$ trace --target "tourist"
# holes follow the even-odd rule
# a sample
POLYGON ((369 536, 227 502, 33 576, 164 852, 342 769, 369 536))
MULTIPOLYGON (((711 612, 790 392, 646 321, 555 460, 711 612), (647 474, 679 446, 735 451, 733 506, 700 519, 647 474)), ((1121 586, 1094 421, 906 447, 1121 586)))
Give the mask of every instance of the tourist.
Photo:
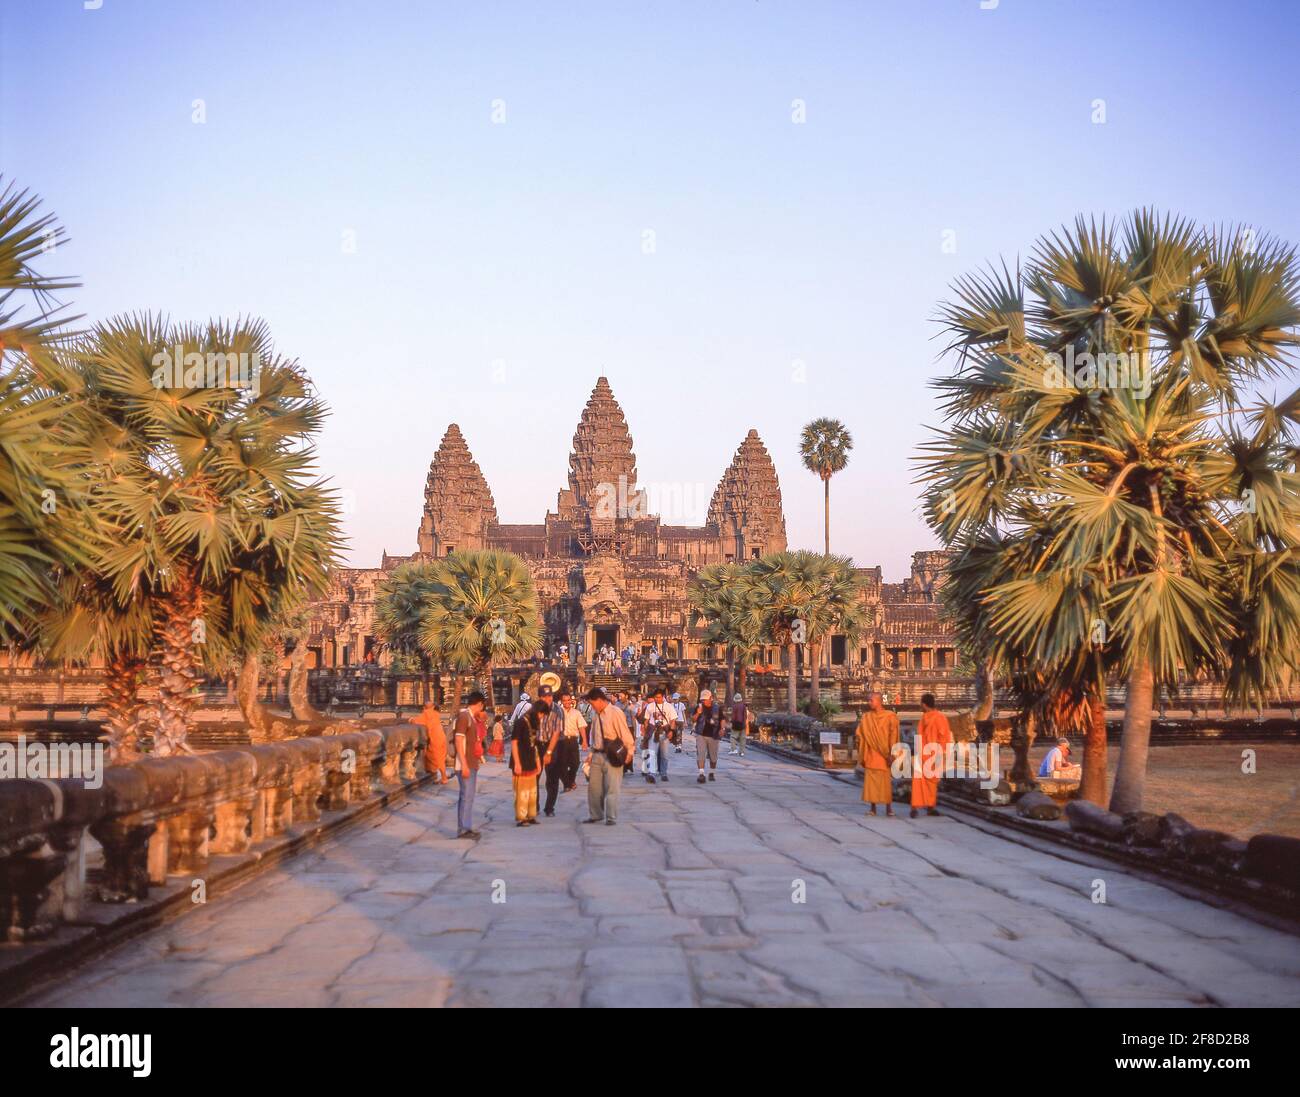
POLYGON ((511 766, 515 805, 516 826, 521 827, 537 825, 539 775, 542 769, 542 758, 538 746, 542 723, 550 708, 549 698, 540 696, 516 722, 512 730, 511 745, 511 766))
POLYGON ((587 731, 589 722, 585 714, 578 708, 576 694, 566 686, 562 691, 561 698, 563 725, 563 740, 566 745, 567 757, 561 775, 564 792, 575 791, 577 774, 581 764, 582 751, 587 749, 587 731))
POLYGON ((423 726, 427 729, 427 743, 425 751, 425 766, 428 773, 435 775, 438 783, 446 784, 449 779, 446 766, 447 740, 442 724, 439 708, 432 700, 423 706, 421 714, 412 721, 423 726))
POLYGON ((569 651, 567 643, 560 645, 559 651, 560 661, 562 666, 567 668, 569 659, 569 651))
POLYGON ((507 737, 503 714, 497 713, 494 718, 488 749, 488 754, 504 763, 508 763, 504 746, 507 737))
POLYGON ((526 710, 531 702, 531 694, 526 690, 521 692, 519 699, 510 716, 508 723, 512 729, 514 722, 520 718, 526 710))
MULTIPOLYGON (((635 714, 635 707, 632 701, 630 693, 626 690, 620 690, 617 696, 617 706, 623 715, 625 724, 634 738, 634 744, 639 730, 635 714)), ((629 752, 624 768, 624 773, 631 773, 634 767, 635 755, 635 745, 633 751, 629 752)))
POLYGON ((1068 761, 1071 750, 1068 738, 1060 737, 1053 748, 1049 750, 1039 768, 1037 776, 1044 778, 1061 779, 1078 779, 1081 775, 1081 766, 1072 764, 1068 761))
POLYGON ((601 688, 594 688, 587 695, 593 711, 593 721, 588 756, 589 776, 588 797, 589 817, 584 821, 590 825, 604 821, 608 826, 617 823, 618 803, 625 761, 633 755, 635 744, 622 709, 611 702, 609 697, 601 688))
POLYGON ((672 696, 673 707, 678 715, 673 737, 674 753, 682 753, 682 746, 683 732, 686 725, 687 707, 679 692, 674 692, 672 696))
POLYGON ((744 756, 747 732, 750 720, 750 715, 741 693, 734 693, 731 717, 731 725, 732 729, 730 754, 744 756))
POLYGON ((936 709, 934 694, 926 693, 921 696, 922 713, 914 739, 914 756, 912 760, 912 792, 910 817, 917 817, 919 807, 926 807, 928 815, 937 816, 937 796, 939 777, 943 763, 943 751, 953 740, 947 717, 936 709))
POLYGON ((692 716, 693 729, 696 739, 696 748, 698 771, 697 783, 703 784, 706 780, 705 763, 707 758, 709 767, 707 777, 707 781, 714 781, 719 749, 722 721, 720 709, 715 705, 712 690, 704 689, 699 696, 699 702, 692 716))
POLYGON ((894 817, 891 772, 892 756, 899 741, 899 722, 896 714, 884 707, 882 694, 877 691, 870 694, 868 710, 863 713, 856 730, 857 753, 864 770, 862 800, 870 805, 868 815, 877 815, 877 804, 884 804, 886 817, 894 817))
POLYGON ((587 722, 577 708, 572 690, 566 686, 560 689, 551 736, 547 743, 544 755, 546 767, 545 776, 546 797, 544 815, 552 817, 561 786, 567 793, 576 787, 576 775, 581 762, 581 752, 587 745, 586 733, 587 722))
POLYGON ((457 837, 476 840, 482 835, 472 827, 472 814, 477 774, 483 755, 483 740, 486 734, 484 711, 486 698, 480 690, 474 690, 468 696, 465 708, 458 713, 454 728, 454 740, 459 788, 457 813, 458 831, 457 837))
MULTIPOLYGON (((535 748, 539 758, 545 763, 545 757, 548 753, 553 754, 563 728, 563 717, 555 701, 552 687, 548 685, 538 686, 537 697, 530 709, 537 712, 538 720, 534 723, 530 723, 529 728, 535 742, 535 748)), ((540 803, 545 772, 540 768, 536 774, 537 796, 540 803)))
POLYGON ((647 783, 655 783, 653 770, 657 768, 658 778, 665 783, 669 781, 668 766, 669 746, 678 721, 677 713, 674 707, 665 700, 665 689, 661 684, 654 688, 650 700, 643 711, 643 722, 650 745, 646 752, 648 767, 646 773, 647 783))

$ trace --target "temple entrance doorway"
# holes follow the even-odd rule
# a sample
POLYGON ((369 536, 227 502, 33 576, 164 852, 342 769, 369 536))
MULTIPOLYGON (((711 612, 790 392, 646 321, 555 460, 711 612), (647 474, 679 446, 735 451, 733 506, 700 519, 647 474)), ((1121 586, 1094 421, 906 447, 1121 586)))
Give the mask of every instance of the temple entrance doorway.
POLYGON ((594 643, 597 651, 607 645, 616 652, 618 651, 618 629, 617 625, 605 626, 598 625, 594 627, 594 643))

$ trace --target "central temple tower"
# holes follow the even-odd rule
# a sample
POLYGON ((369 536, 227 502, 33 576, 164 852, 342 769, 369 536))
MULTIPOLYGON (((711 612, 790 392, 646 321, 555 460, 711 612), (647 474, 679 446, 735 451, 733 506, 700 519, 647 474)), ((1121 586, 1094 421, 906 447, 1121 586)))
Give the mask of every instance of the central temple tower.
POLYGON ((583 411, 574 435, 569 459, 568 488, 559 492, 557 500, 557 517, 571 523, 575 542, 587 556, 604 551, 622 555, 631 543, 635 519, 646 517, 645 495, 637 487, 637 469, 631 436, 623 413, 606 378, 601 376, 583 411))

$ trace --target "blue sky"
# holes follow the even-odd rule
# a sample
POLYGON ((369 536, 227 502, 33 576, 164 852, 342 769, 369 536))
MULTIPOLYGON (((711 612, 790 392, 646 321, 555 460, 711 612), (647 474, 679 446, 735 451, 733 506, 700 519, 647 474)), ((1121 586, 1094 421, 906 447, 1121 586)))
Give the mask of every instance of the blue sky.
POLYGON ((641 481, 709 494, 750 426, 761 432, 781 477, 792 545, 821 546, 821 485, 797 463, 798 427, 817 414, 842 417, 857 438, 851 466, 832 485, 833 548, 901 579, 912 551, 934 544, 920 519, 909 459, 938 417, 927 381, 942 370, 932 317, 952 278, 996 258, 1026 253, 1036 236, 1081 212, 1117 214, 1146 203, 1212 222, 1243 222, 1300 242, 1299 2, 998 0, 831 3, 441 3, 143 0, 0 0, 0 171, 43 197, 72 237, 48 265, 85 283, 71 298, 89 321, 144 308, 187 319, 255 312, 270 321, 280 349, 301 359, 334 410, 320 445, 322 468, 348 496, 352 563, 414 549, 427 465, 448 422, 458 421, 494 492, 503 522, 539 522, 564 484, 572 431, 597 375, 607 374, 634 433, 641 481))

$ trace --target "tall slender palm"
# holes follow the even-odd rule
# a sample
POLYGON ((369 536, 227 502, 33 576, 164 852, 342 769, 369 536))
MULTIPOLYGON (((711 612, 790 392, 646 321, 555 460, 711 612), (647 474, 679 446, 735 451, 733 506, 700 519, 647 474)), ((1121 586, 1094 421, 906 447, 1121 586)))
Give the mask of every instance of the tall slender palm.
POLYGON ((800 440, 800 455, 805 468, 819 476, 824 483, 824 498, 825 554, 830 555, 830 482, 833 475, 843 470, 847 465, 853 444, 851 434, 842 422, 836 419, 823 417, 811 421, 803 427, 800 440))
MULTIPOLYGON (((1039 241, 1027 268, 962 279, 941 315, 957 360, 954 375, 937 381, 949 422, 919 460, 928 520, 957 556, 947 593, 967 646, 1013 674, 1031 667, 1060 693, 1086 696, 1090 731, 1084 767, 1105 761, 1102 710, 1107 674, 1127 682, 1123 743, 1111 809, 1141 809, 1154 688, 1174 685, 1182 672, 1221 679, 1228 699, 1261 704, 1300 656, 1300 480, 1295 473, 1295 395, 1279 406, 1246 403, 1255 382, 1288 369, 1300 322, 1300 268, 1294 247, 1141 211, 1117 223, 1079 222, 1039 241)), ((1096 801, 1105 797, 1094 781, 1087 794, 1096 801)))
POLYGON ((432 585, 421 621, 419 637, 421 646, 431 657, 458 672, 472 673, 488 697, 489 707, 493 707, 492 669, 499 661, 520 659, 535 652, 540 642, 540 611, 530 572, 521 558, 504 550, 461 551, 431 564, 432 585))

